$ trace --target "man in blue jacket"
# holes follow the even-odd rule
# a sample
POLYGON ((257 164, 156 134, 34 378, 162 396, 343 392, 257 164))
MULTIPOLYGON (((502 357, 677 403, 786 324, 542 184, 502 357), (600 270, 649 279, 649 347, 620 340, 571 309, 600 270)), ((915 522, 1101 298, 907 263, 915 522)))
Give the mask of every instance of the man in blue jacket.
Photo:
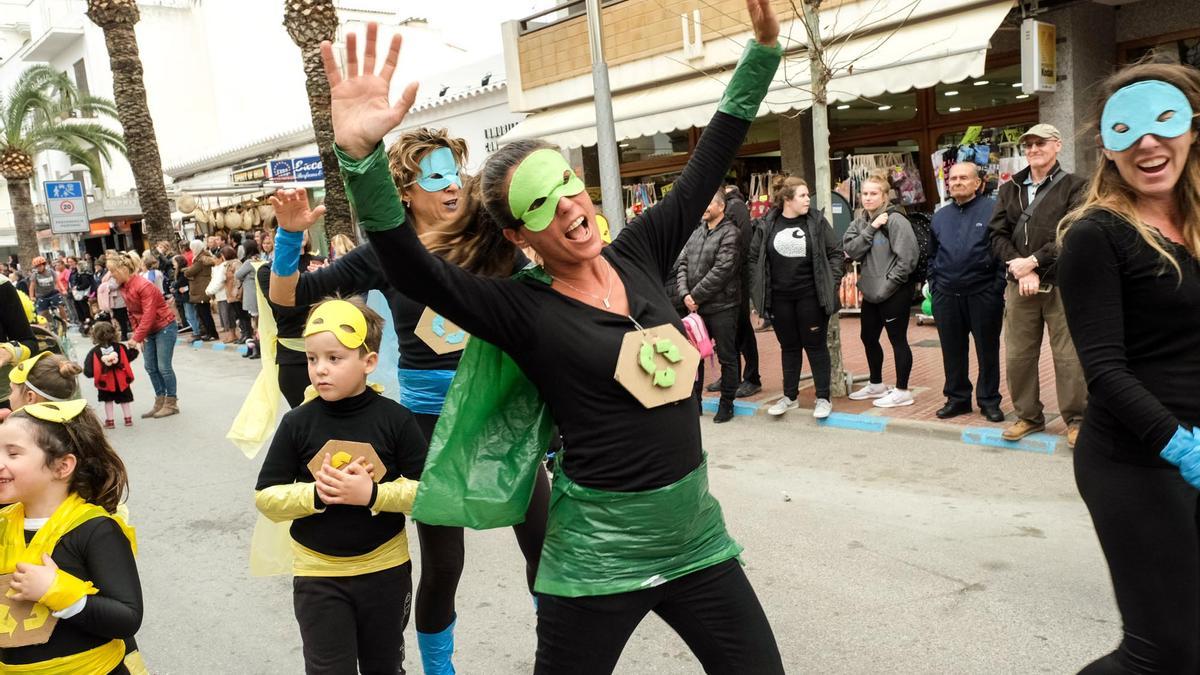
POLYGON ((945 377, 944 393, 948 402, 935 414, 940 420, 972 412, 968 338, 973 336, 979 367, 975 396, 982 414, 991 422, 1002 422, 1005 418, 1000 409, 1000 340, 1004 308, 1005 268, 992 253, 988 225, 995 201, 978 195, 982 182, 979 168, 971 162, 958 162, 951 167, 947 180, 952 201, 933 215, 929 276, 934 314, 941 344, 945 377))

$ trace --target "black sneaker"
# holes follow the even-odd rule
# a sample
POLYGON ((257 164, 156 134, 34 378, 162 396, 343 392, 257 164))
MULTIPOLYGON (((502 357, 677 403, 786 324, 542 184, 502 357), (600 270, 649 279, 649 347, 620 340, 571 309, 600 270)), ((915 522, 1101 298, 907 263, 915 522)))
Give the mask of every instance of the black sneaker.
POLYGON ((740 384, 736 391, 735 396, 737 398, 743 398, 755 395, 760 392, 762 388, 760 384, 756 384, 748 381, 740 384))
POLYGON ((721 381, 718 379, 705 387, 705 391, 709 393, 715 393, 720 391, 721 385, 721 381))
POLYGON ((714 415, 713 422, 718 424, 727 422, 733 419, 734 415, 733 405, 732 401, 720 401, 716 414, 714 415))

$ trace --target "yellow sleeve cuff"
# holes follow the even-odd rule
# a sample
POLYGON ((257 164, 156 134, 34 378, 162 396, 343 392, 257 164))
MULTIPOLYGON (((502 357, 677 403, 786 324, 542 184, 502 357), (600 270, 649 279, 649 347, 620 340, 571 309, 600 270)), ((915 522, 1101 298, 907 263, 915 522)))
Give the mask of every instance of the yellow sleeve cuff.
POLYGON ((60 569, 56 573, 55 578, 50 588, 37 602, 55 611, 60 611, 69 607, 85 596, 97 594, 99 590, 89 581, 84 581, 60 569))
POLYGON ((14 366, 22 362, 31 356, 31 350, 26 346, 19 343, 9 343, 0 343, 0 348, 8 352, 12 357, 9 364, 14 366))
POLYGON ((272 486, 255 492, 255 504, 258 510, 269 519, 275 522, 280 522, 297 519, 319 513, 325 509, 316 509, 315 498, 315 488, 313 483, 295 483, 272 486))
POLYGON ((396 512, 411 515, 419 482, 402 477, 392 481, 378 484, 375 501, 371 508, 372 513, 389 512, 396 512))

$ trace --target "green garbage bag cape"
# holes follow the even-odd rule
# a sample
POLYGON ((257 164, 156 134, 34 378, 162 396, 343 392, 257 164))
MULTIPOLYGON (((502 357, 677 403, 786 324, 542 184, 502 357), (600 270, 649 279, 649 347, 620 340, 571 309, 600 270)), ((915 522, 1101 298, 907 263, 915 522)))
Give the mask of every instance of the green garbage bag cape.
MULTIPOLYGON (((460 360, 432 438, 413 509, 413 519, 428 524, 486 529, 511 526, 523 522, 532 494, 535 478, 549 443, 553 426, 551 417, 536 388, 507 353, 487 342, 472 336, 460 360)), ((550 283, 550 278, 541 268, 530 266, 515 275, 550 283)))

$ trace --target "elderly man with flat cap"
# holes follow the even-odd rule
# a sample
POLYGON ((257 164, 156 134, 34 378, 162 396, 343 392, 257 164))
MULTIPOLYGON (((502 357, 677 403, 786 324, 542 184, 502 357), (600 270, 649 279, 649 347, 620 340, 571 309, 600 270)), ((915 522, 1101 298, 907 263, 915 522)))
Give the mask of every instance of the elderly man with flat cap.
POLYGON ((1050 124, 1035 124, 1019 139, 1029 166, 999 188, 996 207, 989 223, 992 251, 1007 267, 1006 309, 1004 322, 1007 379, 1017 421, 1003 432, 1004 439, 1014 441, 1046 428, 1039 388, 1039 358, 1044 331, 1049 330, 1059 407, 1067 427, 1068 445, 1073 448, 1086 402, 1086 383, 1068 330, 1059 289, 1055 286, 1056 240, 1058 222, 1085 196, 1086 179, 1064 171, 1056 158, 1062 147, 1060 132, 1050 124))

